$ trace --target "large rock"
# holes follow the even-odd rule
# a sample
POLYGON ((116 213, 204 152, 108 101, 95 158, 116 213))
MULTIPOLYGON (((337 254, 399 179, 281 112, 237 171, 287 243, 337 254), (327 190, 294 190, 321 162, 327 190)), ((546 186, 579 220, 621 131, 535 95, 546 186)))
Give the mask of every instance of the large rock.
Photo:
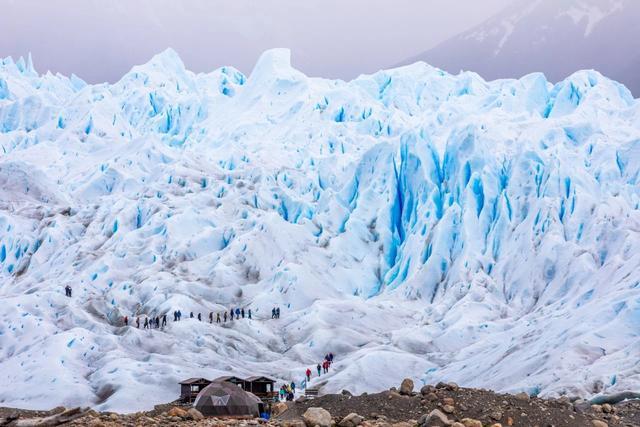
POLYGON ((307 409, 303 415, 302 418, 307 427, 331 427, 332 420, 331 415, 328 411, 322 408, 316 407, 312 407, 307 409))
POLYGON ((434 409, 428 414, 423 415, 418 421, 418 427, 440 427, 451 426, 453 423, 444 413, 437 409, 434 409))
POLYGON ((190 408, 187 412, 188 417, 195 421, 199 421, 204 419, 205 418, 203 414, 198 410, 195 408, 190 408))
POLYGON ((177 407, 173 407, 167 412, 167 416, 172 417, 176 417, 183 418, 187 417, 187 411, 181 408, 177 407))
POLYGON ((365 419, 361 416, 355 413, 350 413, 338 423, 338 427, 356 427, 361 424, 364 420, 365 419))
POLYGON ((405 378, 402 382, 400 386, 400 394, 405 395, 411 395, 413 391, 414 387, 414 381, 409 378, 405 378))
POLYGON ((476 419, 469 418, 465 418, 461 420, 461 423, 466 427, 482 427, 482 422, 476 419))
POLYGON ((425 385, 420 389, 420 393, 424 396, 425 396, 435 391, 435 387, 434 387, 431 385, 425 385))
POLYGON ((606 422, 599 420, 592 420, 592 425, 595 427, 608 427, 608 425, 606 422))
POLYGON ((273 404, 271 408, 271 415, 274 416, 278 416, 288 410, 288 407, 286 403, 282 402, 278 402, 274 404, 273 404))

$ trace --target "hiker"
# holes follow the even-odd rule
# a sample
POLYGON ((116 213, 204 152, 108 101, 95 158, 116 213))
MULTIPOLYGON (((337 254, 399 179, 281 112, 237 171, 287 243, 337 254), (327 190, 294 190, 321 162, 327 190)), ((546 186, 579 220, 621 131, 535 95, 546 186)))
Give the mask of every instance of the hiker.
POLYGON ((280 317, 280 308, 278 308, 280 307, 276 308, 276 318, 279 319, 280 317))
POLYGON ((333 353, 330 352, 329 355, 329 360, 331 364, 333 361, 334 356, 333 353))
POLYGON ((322 375, 321 374, 321 365, 319 364, 318 363, 317 368, 318 376, 322 375))
POLYGON ((243 307, 241 310, 241 317, 244 318, 245 316, 245 311, 243 307))
POLYGON ((216 319, 216 323, 221 323, 220 313, 218 312, 216 316, 217 316, 216 319))
POLYGON ((201 321, 202 317, 201 319, 201 313, 198 313, 197 317, 198 321, 201 321))
POLYGON ((124 322, 125 326, 128 326, 128 316, 125 316, 124 318, 124 322))
POLYGON ((241 313, 239 308, 236 308, 235 312, 236 316, 237 321, 239 318, 240 320, 240 315, 241 313))
POLYGON ((230 320, 233 321, 234 317, 234 312, 232 308, 230 311, 230 320))
POLYGON ((210 312, 209 317, 210 324, 214 323, 213 322, 213 312, 210 312))
POLYGON ((177 313, 178 315, 178 321, 182 320, 181 319, 182 314, 180 310, 179 309, 177 313))
POLYGON ((295 392, 295 386, 296 388, 295 382, 292 381, 290 385, 292 392, 296 393, 295 392))
POLYGON ((194 318, 194 316, 193 312, 190 312, 190 318, 194 318))
POLYGON ((224 320, 225 324, 227 321, 227 316, 228 318, 227 313, 225 310, 224 315, 224 320))
POLYGON ((250 308, 248 311, 248 319, 252 319, 252 312, 250 308))
POLYGON ((272 319, 275 319, 276 317, 276 308, 274 308, 276 307, 272 308, 272 319))
POLYGON ((174 310, 173 314, 174 318, 173 321, 176 322, 177 320, 177 311, 174 310))
POLYGON ((147 317, 145 317, 145 319, 143 327, 144 329, 148 329, 149 327, 149 322, 147 317))
POLYGON ((155 320, 156 328, 159 328, 160 326, 160 320, 159 316, 156 316, 155 320))
POLYGON ((311 373, 312 373, 310 369, 308 367, 306 371, 307 382, 309 382, 311 377, 311 373))
POLYGON ((289 401, 293 401, 294 399, 294 394, 293 392, 289 392, 287 395, 286 400, 289 401))
POLYGON ((140 322, 139 315, 136 319, 136 326, 139 330, 140 324, 140 322))
POLYGON ((167 324, 167 316, 168 315, 164 314, 162 320, 162 325, 164 328, 167 324))
POLYGON ((285 393, 284 386, 282 386, 279 391, 280 400, 283 400, 285 396, 285 393))

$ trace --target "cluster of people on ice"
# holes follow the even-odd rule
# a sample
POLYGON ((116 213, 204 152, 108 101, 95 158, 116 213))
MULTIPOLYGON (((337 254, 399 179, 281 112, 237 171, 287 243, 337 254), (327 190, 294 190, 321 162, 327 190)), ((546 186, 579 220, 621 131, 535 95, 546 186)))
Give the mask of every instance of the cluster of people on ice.
POLYGON ((72 290, 71 286, 67 285, 65 287, 65 296, 68 297, 72 297, 72 290))
POLYGON ((279 307, 275 307, 273 308, 272 309, 272 319, 279 319, 280 317, 280 309, 279 307))
MULTIPOLYGON (((143 329, 149 329, 165 327, 167 324, 167 317, 165 313, 162 317, 158 316, 152 317, 145 317, 143 324, 143 329)), ((128 316, 124 316, 123 320, 124 326, 129 326, 129 320, 128 316)), ((140 328, 141 323, 140 321, 140 317, 136 317, 135 322, 136 327, 140 328)))
POLYGON ((279 392, 278 396, 280 401, 293 401, 295 393, 296 385, 293 381, 289 384, 283 384, 280 389, 279 392))
MULTIPOLYGON (((232 321, 246 318, 252 319, 252 310, 243 308, 231 308, 228 313, 227 311, 215 313, 215 322, 218 323, 227 322, 229 318, 232 321)), ((162 317, 158 316, 144 317, 143 329, 161 328, 167 326, 167 316, 165 313, 162 317)), ((180 321, 182 317, 182 313, 179 309, 173 312, 173 322, 180 321)), ((197 312, 197 316, 191 311, 188 317, 192 319, 196 318, 200 321, 202 321, 202 314, 197 312)), ((209 323, 214 323, 214 312, 210 312, 208 317, 209 323)), ((129 320, 128 316, 123 316, 123 322, 124 326, 129 326, 129 320)), ((140 317, 137 317, 135 321, 136 327, 140 329, 140 317)), ((278 317, 279 315, 279 308, 278 310, 278 317)))
MULTIPOLYGON (((325 374, 329 372, 329 369, 333 361, 334 357, 333 353, 329 352, 331 353, 326 354, 322 363, 318 363, 316 368, 319 376, 323 373, 325 374)), ((310 382, 312 371, 308 367, 305 373, 307 382, 310 382)))

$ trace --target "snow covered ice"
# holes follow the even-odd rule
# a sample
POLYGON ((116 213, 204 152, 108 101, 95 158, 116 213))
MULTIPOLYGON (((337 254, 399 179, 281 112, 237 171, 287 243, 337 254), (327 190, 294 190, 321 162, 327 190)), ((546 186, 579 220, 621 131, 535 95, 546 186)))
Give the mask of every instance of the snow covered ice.
POLYGON ((249 77, 228 66, 203 75, 187 71, 176 53, 168 49, 112 84, 87 85, 79 77, 36 73, 31 60, 0 59, 0 405, 32 408, 79 405, 128 412, 173 400, 179 393, 177 381, 196 376, 264 374, 298 382, 330 350, 337 356, 330 374, 312 381, 328 393, 348 389, 356 394, 396 385, 405 375, 422 382, 455 381, 461 385, 555 396, 562 394, 586 396, 638 388, 640 384, 640 184, 640 103, 621 85, 593 71, 580 71, 553 85, 540 74, 490 82, 469 71, 453 76, 422 63, 359 77, 351 82, 310 78, 291 67, 287 49, 265 51, 249 77), (239 306, 252 307, 254 319, 218 326, 196 320, 170 321, 173 310, 207 314, 239 306), (169 326, 163 331, 121 327, 121 318, 169 313, 169 326), (281 307, 281 320, 269 319, 274 305, 281 307), (64 296, 64 285, 73 287, 73 299, 64 296))

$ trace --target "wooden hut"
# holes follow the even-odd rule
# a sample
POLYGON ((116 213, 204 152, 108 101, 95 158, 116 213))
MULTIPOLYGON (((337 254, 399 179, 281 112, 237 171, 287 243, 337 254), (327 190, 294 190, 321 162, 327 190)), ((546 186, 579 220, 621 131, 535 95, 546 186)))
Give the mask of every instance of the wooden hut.
POLYGON ((271 399, 277 395, 276 391, 274 390, 274 386, 276 381, 270 378, 263 376, 253 376, 244 380, 245 385, 244 390, 252 393, 260 398, 264 400, 271 399))
POLYGON ((179 383, 181 387, 181 392, 180 399, 182 402, 190 404, 194 402, 199 392, 211 383, 211 381, 204 378, 190 378, 179 383))
POLYGON ((244 379, 234 376, 222 376, 213 380, 213 382, 228 382, 239 386, 246 391, 250 391, 246 388, 246 382, 244 379))

